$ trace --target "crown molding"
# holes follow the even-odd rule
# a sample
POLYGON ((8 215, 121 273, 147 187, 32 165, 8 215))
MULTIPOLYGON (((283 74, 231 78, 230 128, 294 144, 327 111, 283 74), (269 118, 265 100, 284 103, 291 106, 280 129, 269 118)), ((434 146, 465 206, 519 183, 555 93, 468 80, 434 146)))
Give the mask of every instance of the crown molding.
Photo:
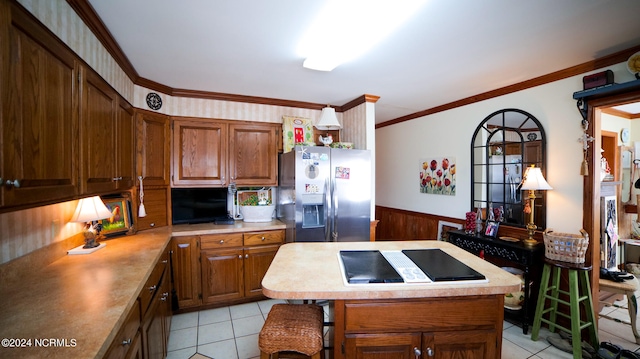
POLYGON ((535 87, 585 73, 605 67, 614 65, 625 61, 636 52, 640 50, 640 45, 600 58, 542 76, 511 85, 455 101, 411 114, 375 125, 376 129, 392 125, 448 110, 508 94, 530 88, 535 87))

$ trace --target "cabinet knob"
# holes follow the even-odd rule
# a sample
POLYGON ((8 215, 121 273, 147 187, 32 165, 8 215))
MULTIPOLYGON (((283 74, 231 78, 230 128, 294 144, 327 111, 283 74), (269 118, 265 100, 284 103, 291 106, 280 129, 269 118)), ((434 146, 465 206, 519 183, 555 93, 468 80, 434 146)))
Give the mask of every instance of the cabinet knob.
POLYGON ((224 240, 220 240, 219 242, 220 244, 224 244, 224 240))
POLYGON ((249 257, 248 254, 245 254, 245 258, 248 258, 249 257))
POLYGON ((16 180, 7 180, 5 183, 6 186, 8 187, 12 187, 18 188, 20 187, 20 183, 18 179, 14 179, 16 180))
POLYGON ((428 347, 427 350, 427 355, 428 357, 432 357, 434 356, 434 352, 432 348, 428 347))
POLYGON ((121 181, 123 177, 119 176, 121 177, 115 177, 111 179, 114 181, 121 181))
POLYGON ((123 340, 121 344, 122 344, 122 346, 130 345, 132 341, 132 339, 130 338, 126 340, 123 340))
POLYGON ((154 286, 151 286, 148 288, 150 292, 152 292, 156 290, 157 286, 156 285, 152 285, 154 286))
POLYGON ((261 238, 262 241, 265 241, 265 237, 263 235, 261 238))
POLYGON ((416 347, 413 348, 414 354, 416 359, 419 359, 422 353, 421 350, 416 347))
POLYGON ((241 259, 242 259, 242 255, 238 255, 238 258, 241 259))
POLYGON ((166 264, 168 263, 168 260, 162 260, 161 263, 166 264))
POLYGON ((155 225, 155 223, 150 223, 150 227, 154 227, 155 225))

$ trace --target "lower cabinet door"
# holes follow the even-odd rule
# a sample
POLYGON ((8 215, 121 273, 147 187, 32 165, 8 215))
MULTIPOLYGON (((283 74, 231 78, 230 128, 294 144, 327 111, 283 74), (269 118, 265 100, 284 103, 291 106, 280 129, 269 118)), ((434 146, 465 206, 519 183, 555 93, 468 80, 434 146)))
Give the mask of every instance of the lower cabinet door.
POLYGON ((262 296, 262 291, 261 282, 278 250, 279 245, 272 245, 270 246, 260 246, 245 248, 244 251, 244 277, 245 297, 262 296))
POLYGON ((235 249, 213 250, 205 250, 201 251, 203 303, 217 303, 244 297, 243 267, 243 251, 241 247, 235 249))
POLYGON ((354 359, 404 359, 427 358, 426 356, 420 356, 421 348, 421 333, 386 333, 382 334, 359 334, 347 335, 345 341, 345 358, 354 359))
POLYGON ((474 330, 470 331, 452 331, 433 333, 435 334, 425 333, 423 336, 423 358, 449 359, 449 358, 472 359, 491 359, 497 357, 497 339, 495 330, 474 330))

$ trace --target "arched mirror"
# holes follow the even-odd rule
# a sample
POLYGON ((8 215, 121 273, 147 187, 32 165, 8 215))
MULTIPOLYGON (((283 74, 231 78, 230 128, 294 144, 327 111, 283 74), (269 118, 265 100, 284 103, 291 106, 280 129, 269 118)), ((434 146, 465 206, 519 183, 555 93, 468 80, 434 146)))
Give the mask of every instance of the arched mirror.
MULTIPOLYGON (((530 216, 523 212, 527 201, 526 194, 519 189, 524 169, 531 165, 541 168, 542 173, 546 176, 545 166, 546 162, 545 154, 546 140, 544 131, 539 121, 529 113, 518 109, 504 109, 495 112, 486 117, 475 130, 471 146, 471 156, 472 166, 471 211, 481 208, 483 215, 483 219, 487 219, 488 210, 492 208, 495 220, 500 220, 502 225, 526 228, 530 216)), ((536 198, 534 202, 534 222, 538 228, 546 229, 546 200, 545 191, 536 191, 536 198)))

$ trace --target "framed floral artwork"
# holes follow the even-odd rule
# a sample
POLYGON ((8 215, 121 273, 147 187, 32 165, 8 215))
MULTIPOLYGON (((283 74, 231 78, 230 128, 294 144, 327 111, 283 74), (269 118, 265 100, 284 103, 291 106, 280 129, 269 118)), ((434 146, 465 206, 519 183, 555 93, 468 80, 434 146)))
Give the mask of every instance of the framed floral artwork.
POLYGON ((313 120, 299 117, 287 116, 283 116, 283 152, 285 153, 291 151, 295 145, 314 146, 315 144, 314 135, 313 120))
POLYGON ((419 161, 419 183, 420 193, 450 195, 455 195, 456 187, 456 166, 454 157, 441 157, 439 158, 435 158, 423 159, 419 161))

